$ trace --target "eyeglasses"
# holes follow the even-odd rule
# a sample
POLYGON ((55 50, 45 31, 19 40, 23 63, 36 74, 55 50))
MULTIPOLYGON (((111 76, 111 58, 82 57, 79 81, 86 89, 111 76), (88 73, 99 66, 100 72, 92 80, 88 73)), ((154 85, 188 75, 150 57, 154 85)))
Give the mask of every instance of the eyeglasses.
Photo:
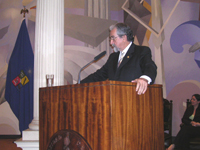
POLYGON ((111 40, 115 41, 116 38, 118 38, 118 36, 111 36, 110 39, 111 40))

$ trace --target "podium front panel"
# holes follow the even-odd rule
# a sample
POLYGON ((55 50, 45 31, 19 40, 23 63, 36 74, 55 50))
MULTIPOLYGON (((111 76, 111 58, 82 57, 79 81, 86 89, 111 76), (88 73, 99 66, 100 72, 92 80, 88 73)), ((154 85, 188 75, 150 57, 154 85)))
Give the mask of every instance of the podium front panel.
POLYGON ((135 83, 114 81, 102 81, 104 82, 99 82, 61 86, 44 88, 40 88, 39 95, 39 108, 40 116, 39 114, 40 126, 39 134, 40 140, 40 149, 43 150, 47 149, 47 145, 52 136, 59 130, 68 129, 78 132, 89 144, 93 150, 132 150, 133 148, 139 150, 160 150, 164 149, 164 133, 163 116, 162 93, 162 85, 152 85, 148 87, 148 89, 144 95, 138 95, 135 91, 136 86, 135 83))

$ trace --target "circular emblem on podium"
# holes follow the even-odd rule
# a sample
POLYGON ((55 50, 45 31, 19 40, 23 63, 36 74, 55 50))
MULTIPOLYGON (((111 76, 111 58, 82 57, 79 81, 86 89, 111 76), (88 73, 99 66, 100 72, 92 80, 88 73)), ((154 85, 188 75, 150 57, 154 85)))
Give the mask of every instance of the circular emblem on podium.
POLYGON ((48 143, 48 145, 47 150, 92 150, 90 146, 84 138, 77 132, 72 130, 66 129, 62 130, 57 131, 54 135, 53 135, 48 143))

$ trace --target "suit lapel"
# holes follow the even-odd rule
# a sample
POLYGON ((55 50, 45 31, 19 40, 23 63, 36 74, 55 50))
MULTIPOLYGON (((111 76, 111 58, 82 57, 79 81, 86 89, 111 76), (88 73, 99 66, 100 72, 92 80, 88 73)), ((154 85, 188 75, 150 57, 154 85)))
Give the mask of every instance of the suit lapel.
POLYGON ((133 44, 132 44, 124 57, 120 65, 117 69, 118 70, 124 66, 129 60, 129 59, 133 57, 133 54, 135 45, 133 44))

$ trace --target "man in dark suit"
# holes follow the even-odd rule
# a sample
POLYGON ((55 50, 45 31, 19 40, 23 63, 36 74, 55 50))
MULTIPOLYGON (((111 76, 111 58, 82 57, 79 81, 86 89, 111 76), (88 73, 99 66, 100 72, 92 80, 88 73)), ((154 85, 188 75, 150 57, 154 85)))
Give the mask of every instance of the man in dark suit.
POLYGON ((133 43, 133 33, 131 29, 126 24, 122 23, 118 23, 116 24, 111 26, 110 29, 110 43, 113 48, 115 52, 110 55, 106 63, 98 70, 81 81, 81 83, 94 82, 99 81, 103 81, 109 79, 109 80, 124 81, 135 82, 137 83, 136 88, 137 93, 140 95, 140 94, 144 94, 147 89, 148 85, 149 84, 153 84, 155 80, 157 73, 157 68, 151 57, 151 49, 145 46, 138 46, 133 43), (124 56, 121 58, 122 54, 124 56))

